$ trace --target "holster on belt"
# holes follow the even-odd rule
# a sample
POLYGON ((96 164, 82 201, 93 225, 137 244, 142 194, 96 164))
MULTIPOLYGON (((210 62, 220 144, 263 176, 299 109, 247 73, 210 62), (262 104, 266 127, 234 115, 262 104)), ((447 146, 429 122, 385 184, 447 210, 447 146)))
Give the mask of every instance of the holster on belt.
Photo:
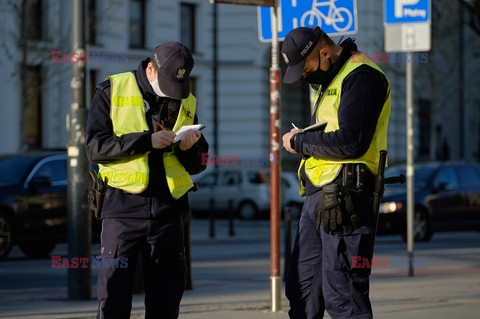
POLYGON ((369 190, 373 190, 374 178, 373 174, 371 173, 366 165, 362 163, 349 163, 343 165, 342 172, 342 186, 348 189, 353 189, 362 190, 364 189, 369 190))
POLYGON ((90 190, 88 193, 88 198, 89 208, 92 212, 96 219, 101 220, 103 202, 107 186, 107 180, 104 181, 98 177, 96 171, 91 169, 89 173, 90 183, 91 185, 90 190))

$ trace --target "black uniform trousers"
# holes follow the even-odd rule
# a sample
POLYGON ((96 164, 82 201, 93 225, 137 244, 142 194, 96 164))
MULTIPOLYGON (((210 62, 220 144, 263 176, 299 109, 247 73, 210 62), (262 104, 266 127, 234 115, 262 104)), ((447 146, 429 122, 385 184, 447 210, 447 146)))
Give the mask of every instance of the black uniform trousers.
MULTIPOLYGON (((316 209, 320 202, 323 191, 319 191, 306 198, 299 220, 298 229, 286 279, 286 295, 290 304, 289 317, 293 319, 314 319, 323 318, 326 309, 332 319, 348 318, 367 319, 372 318, 372 310, 369 298, 369 268, 351 268, 352 257, 368 258, 371 264, 373 252, 373 235, 368 233, 347 235, 326 234, 321 226, 318 232, 315 228, 316 209)), ((372 203, 367 199, 362 203, 357 203, 364 209, 372 211, 372 203)))
POLYGON ((128 260, 128 267, 100 267, 97 283, 97 295, 99 302, 97 318, 114 319, 130 318, 132 304, 133 284, 138 255, 142 256, 145 293, 145 319, 160 318, 165 319, 178 318, 180 302, 184 292, 186 283, 186 267, 184 251, 184 244, 183 223, 181 214, 176 214, 167 218, 147 219, 107 218, 103 220, 101 239, 101 259, 128 260))

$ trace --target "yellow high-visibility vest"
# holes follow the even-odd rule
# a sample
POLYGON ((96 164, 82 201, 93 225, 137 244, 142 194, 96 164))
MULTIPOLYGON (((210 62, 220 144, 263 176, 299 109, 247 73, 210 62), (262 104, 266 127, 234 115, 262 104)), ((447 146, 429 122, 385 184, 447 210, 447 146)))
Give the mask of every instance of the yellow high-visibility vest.
MULTIPOLYGON (((113 126, 113 132, 115 136, 131 133, 148 131, 149 129, 146 118, 144 101, 134 75, 131 71, 106 77, 111 80, 111 110, 110 115, 113 126)), ((99 174, 103 180, 107 179, 109 186, 135 194, 140 193, 147 188, 149 180, 148 152, 143 154, 135 155, 106 164, 99 164, 99 174)), ((194 186, 188 173, 173 152, 165 152, 163 158, 168 187, 173 198, 178 199, 194 186)), ((186 99, 182 99, 178 117, 173 129, 175 133, 184 125, 193 125, 196 108, 196 98, 191 94, 186 99)))
MULTIPOLYGON (((334 159, 311 156, 306 159, 302 159, 298 171, 300 181, 301 169, 304 164, 306 175, 314 186, 321 187, 333 181, 338 175, 343 164, 348 163, 364 163, 373 174, 377 174, 378 170, 379 156, 379 150, 387 150, 387 139, 388 121, 390 114, 391 105, 390 90, 390 84, 387 78, 388 86, 387 90, 388 95, 385 101, 377 123, 375 132, 369 147, 365 154, 356 159, 334 159)), ((360 54, 360 56, 356 55, 354 59, 350 58, 342 67, 336 76, 320 98, 320 89, 318 89, 315 101, 321 98, 316 113, 316 122, 326 122, 325 132, 332 132, 339 129, 338 116, 338 110, 340 103, 342 88, 342 82, 351 72, 362 65, 366 64, 384 74, 380 68, 366 57, 360 54)), ((303 195, 305 191, 304 184, 300 182, 300 194, 303 195)))

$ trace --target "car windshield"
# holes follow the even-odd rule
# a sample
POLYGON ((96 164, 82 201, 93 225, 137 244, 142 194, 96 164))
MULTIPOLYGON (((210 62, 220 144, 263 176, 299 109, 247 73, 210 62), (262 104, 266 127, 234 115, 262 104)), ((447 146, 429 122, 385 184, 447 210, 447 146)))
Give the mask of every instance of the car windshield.
MULTIPOLYGON (((436 169, 436 167, 432 166, 424 166, 420 167, 416 167, 414 172, 415 184, 416 187, 420 187, 422 188, 427 186, 432 176, 436 169)), ((385 177, 390 177, 397 176, 401 174, 406 175, 405 168, 392 167, 392 168, 385 170, 385 177)), ((405 187, 405 184, 388 184, 388 187, 405 187)))
POLYGON ((35 158, 31 157, 2 157, 0 160, 0 184, 19 184, 25 177, 27 171, 32 165, 35 161, 35 158))

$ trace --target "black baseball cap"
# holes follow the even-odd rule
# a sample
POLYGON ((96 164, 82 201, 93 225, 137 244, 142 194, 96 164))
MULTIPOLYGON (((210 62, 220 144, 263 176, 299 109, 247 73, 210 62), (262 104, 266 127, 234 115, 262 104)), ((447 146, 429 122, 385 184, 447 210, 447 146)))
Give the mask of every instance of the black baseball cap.
POLYGON ((190 49, 178 42, 172 41, 157 46, 153 52, 153 63, 158 73, 158 80, 161 91, 170 97, 176 99, 183 99, 188 97, 190 93, 189 75, 193 68, 194 62, 190 49))
POLYGON ((283 82, 288 84, 296 82, 302 75, 307 56, 315 47, 323 32, 319 27, 310 28, 306 27, 298 27, 289 32, 286 36, 283 43, 281 52, 287 66, 287 69, 283 79, 283 82))

